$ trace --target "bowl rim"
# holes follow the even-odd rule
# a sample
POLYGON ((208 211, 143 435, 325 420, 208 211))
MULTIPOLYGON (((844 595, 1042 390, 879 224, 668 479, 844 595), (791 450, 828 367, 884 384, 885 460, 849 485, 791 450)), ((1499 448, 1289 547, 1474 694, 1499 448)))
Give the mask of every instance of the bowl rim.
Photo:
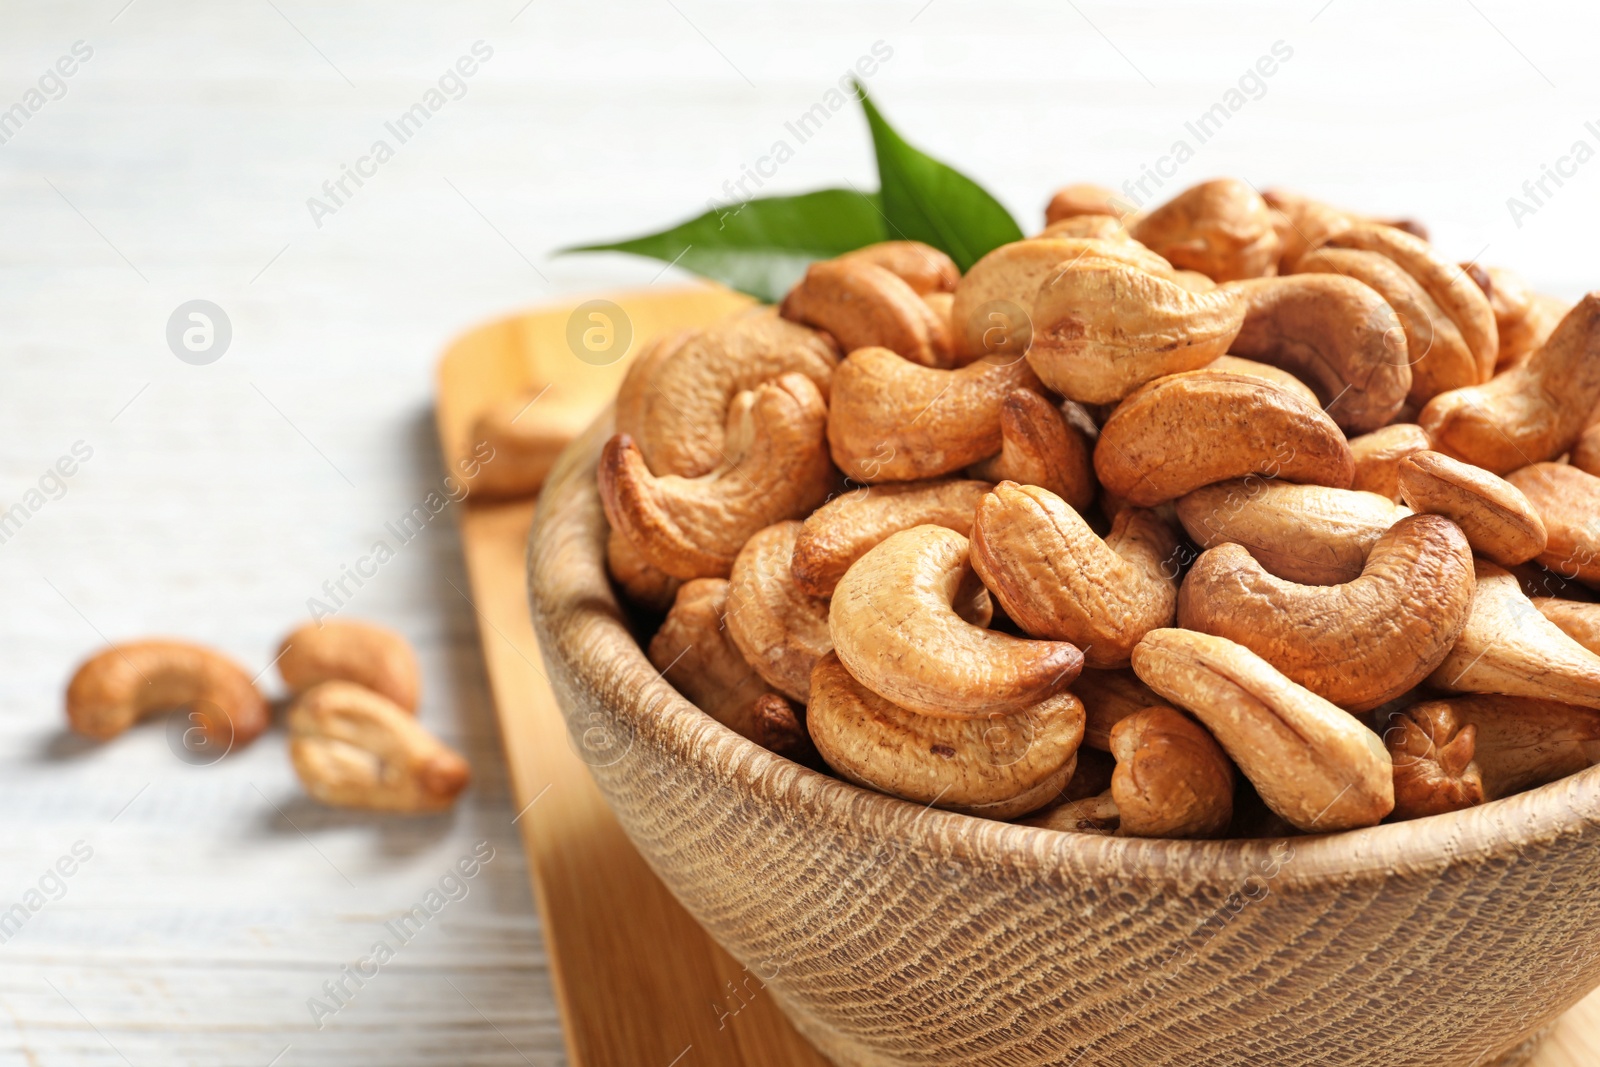
POLYGON ((1126 838, 1039 828, 926 807, 825 775, 770 752, 719 723, 679 694, 650 664, 605 573, 606 525, 594 476, 599 450, 612 431, 609 406, 561 455, 540 496, 530 531, 526 574, 531 608, 542 654, 553 672, 562 667, 591 695, 622 694, 607 703, 632 729, 635 744, 650 738, 665 753, 765 803, 883 846, 927 851, 937 862, 974 862, 1010 867, 1039 879, 1093 877, 1114 885, 1160 886, 1178 890, 1217 887, 1238 891, 1252 879, 1270 881, 1275 888, 1310 888, 1386 879, 1398 873, 1427 876, 1464 864, 1498 862, 1600 824, 1600 764, 1541 787, 1461 811, 1323 835, 1206 841, 1126 838))

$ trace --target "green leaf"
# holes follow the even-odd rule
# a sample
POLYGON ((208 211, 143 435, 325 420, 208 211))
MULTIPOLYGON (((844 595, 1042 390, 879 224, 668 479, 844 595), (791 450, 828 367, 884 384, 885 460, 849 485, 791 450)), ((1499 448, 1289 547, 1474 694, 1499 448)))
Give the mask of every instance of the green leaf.
POLYGON ((841 254, 886 239, 886 228, 877 195, 842 189, 827 189, 799 195, 759 198, 705 213, 661 232, 620 241, 565 248, 560 252, 619 251, 650 257, 679 266, 771 303, 779 300, 803 274, 809 263, 841 254))
POLYGON ((1019 226, 997 199, 968 177, 911 146, 892 128, 868 96, 860 82, 855 83, 874 139, 881 190, 881 202, 891 239, 917 239, 947 252, 964 274, 981 257, 998 246, 1024 237, 1019 226))

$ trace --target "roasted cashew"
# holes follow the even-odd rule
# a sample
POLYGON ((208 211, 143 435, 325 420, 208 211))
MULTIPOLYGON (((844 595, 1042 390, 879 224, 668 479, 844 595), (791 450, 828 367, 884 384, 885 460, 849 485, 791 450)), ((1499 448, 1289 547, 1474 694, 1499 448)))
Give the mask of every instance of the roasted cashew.
POLYGON ((1555 700, 1600 710, 1600 656, 1590 652, 1542 615, 1521 589, 1515 577, 1497 565, 1479 559, 1476 565, 1476 590, 1466 624, 1448 656, 1427 679, 1436 688, 1453 692, 1501 694, 1555 700))
POLYGON ((1600 476, 1600 422, 1588 426, 1581 434, 1569 453, 1568 461, 1571 466, 1590 475, 1600 476))
POLYGON ((815 262, 808 269, 803 279, 789 291, 780 309, 784 318, 829 332, 846 352, 873 345, 888 348, 917 364, 938 368, 951 365, 951 346, 945 324, 910 285, 888 269, 859 257, 815 262))
POLYGON ((1339 585, 1359 577, 1372 547, 1386 531, 1411 512, 1374 494, 1314 485, 1300 485, 1255 476, 1206 486, 1188 493, 1177 501, 1177 516, 1191 539, 1203 550, 1231 541, 1245 547, 1267 572, 1289 581, 1306 585, 1339 585))
POLYGON ((913 480, 936 477, 959 470, 998 453, 1002 447, 1001 412, 1006 395, 1018 388, 1041 388, 1036 376, 1022 357, 988 358, 951 371, 918 366, 886 348, 866 348, 852 352, 835 374, 826 431, 834 460, 849 477, 867 483, 913 480))
MULTIPOLYGON (((1101 794, 1091 794, 1053 804, 1019 820, 1020 824, 1063 832, 1087 833, 1102 836, 1115 835, 1120 824, 1120 815, 1107 783, 1106 789, 1101 794)), ((1080 764, 1091 753, 1081 748, 1078 756, 1080 764)))
POLYGON ((827 497, 836 480, 824 438, 829 412, 816 386, 801 374, 786 374, 741 397, 730 410, 728 439, 733 455, 725 467, 698 478, 652 475, 637 444, 625 434, 614 435, 604 448, 599 467, 599 486, 606 514, 613 528, 621 531, 649 564, 670 575, 684 579, 728 575, 735 555, 753 533, 774 522, 807 514, 827 497))
POLYGON ((1572 305, 1558 299, 1534 293, 1518 275, 1504 268, 1483 267, 1475 263, 1464 263, 1460 266, 1487 296, 1496 321, 1499 344, 1496 371, 1518 365, 1546 342, 1550 333, 1572 305))
POLYGON ((1531 602, 1543 616, 1557 626, 1564 633, 1590 652, 1600 655, 1600 604, 1576 601, 1552 596, 1531 596, 1531 602))
POLYGON ((1586 295, 1558 325, 1544 345, 1520 365, 1499 374, 1484 384, 1438 394, 1422 410, 1417 421, 1431 436, 1435 449, 1500 475, 1532 463, 1554 459, 1573 446, 1600 398, 1600 291, 1586 295))
POLYGON ((359 684, 384 696, 408 712, 416 711, 420 688, 420 670, 414 652, 404 637, 390 629, 366 622, 335 619, 305 625, 288 634, 280 644, 276 665, 292 696, 324 681, 341 680, 359 684))
POLYGON ((304 691, 291 704, 287 718, 290 759, 306 791, 320 802, 334 806, 398 812, 426 812, 447 809, 471 780, 470 766, 459 754, 429 733, 412 716, 384 696, 349 681, 327 681, 304 691))
POLYGON ((1351 715, 1290 680, 1250 650, 1223 638, 1179 629, 1160 629, 1150 632, 1133 651, 1133 666, 1140 679, 1168 700, 1193 713, 1220 744, 1271 809, 1301 831, 1323 832, 1377 824, 1394 806, 1392 765, 1380 738, 1351 715))
POLYGON ((935 716, 970 717, 1015 711, 1036 703, 1068 687, 1081 669, 1083 658, 1077 647, 1064 642, 1025 640, 974 625, 956 612, 954 604, 967 598, 962 591, 978 581, 969 561, 969 539, 943 527, 925 525, 891 535, 855 562, 834 591, 828 624, 836 653, 852 675, 877 694, 905 709, 935 716))
POLYGON ((209 745, 225 752, 230 746, 247 744, 266 729, 270 721, 269 707, 245 671, 226 655, 201 645, 175 640, 146 640, 111 646, 88 658, 75 672, 66 690, 65 709, 70 728, 76 732, 102 741, 117 736, 152 712, 187 708, 209 745))
POLYGON ((1069 422, 1060 408, 1035 390, 1018 388, 1007 395, 1001 406, 1002 447, 999 455, 974 465, 968 472, 989 482, 1010 481, 1046 488, 1065 500, 1080 513, 1092 507, 1098 487, 1092 467, 1092 445, 1081 430, 1069 422))
POLYGON ((1126 221, 1136 217, 1132 208, 1120 199, 1114 191, 1106 187, 1091 183, 1076 183, 1064 187, 1055 192, 1046 209, 1046 224, 1054 224, 1073 217, 1087 215, 1106 215, 1126 221))
POLYGON ((1128 666, 1131 650, 1148 630, 1173 625, 1177 600, 1176 536, 1155 513, 1138 507, 1121 510, 1103 541, 1069 505, 1045 488, 1002 482, 978 504, 971 540, 972 565, 1010 617, 1023 631, 1035 637, 1071 642, 1082 650, 1086 666, 1104 669, 1128 666))
POLYGON ((1268 189, 1263 192, 1263 198, 1272 210, 1275 226, 1280 238, 1279 272, 1286 274, 1293 272, 1302 256, 1325 243, 1328 238, 1353 226, 1355 221, 1351 214, 1321 202, 1282 190, 1268 189))
POLYGON ((1351 439, 1349 443, 1355 463, 1355 473, 1351 488, 1381 495, 1396 503, 1401 500, 1398 482, 1399 463, 1408 455, 1431 448, 1431 440, 1426 432, 1413 423, 1395 423, 1351 439))
POLYGON ((828 632, 828 600, 805 594, 793 580, 790 563, 802 522, 791 520, 767 527, 752 536, 735 559, 730 578, 726 624, 730 637, 745 659, 769 685, 798 702, 806 704, 811 672, 817 660, 833 647, 828 632))
POLYGON ((836 257, 838 262, 864 262, 886 269, 897 276, 919 295, 953 292, 960 277, 960 270, 947 254, 922 242, 909 240, 896 240, 872 244, 836 257))
POLYGON ((1474 761, 1479 769, 1484 797, 1490 801, 1557 780, 1600 762, 1600 712, 1551 700, 1512 696, 1482 695, 1429 702, 1407 710, 1414 716, 1456 722, 1461 730, 1474 730, 1474 761))
POLYGON ((1410 690, 1443 661, 1465 626, 1473 598, 1473 558, 1466 538, 1452 522, 1434 514, 1403 517, 1373 545, 1361 575, 1348 583, 1326 586, 1298 585, 1270 575, 1242 546, 1227 543, 1202 553, 1179 589, 1177 619, 1182 627, 1227 638, 1254 651, 1290 679, 1335 704, 1353 711, 1370 710, 1410 690))
POLYGON ((733 731, 780 754, 798 759, 810 745, 791 708, 787 721, 780 710, 762 698, 778 696, 751 667, 733 641, 727 625, 729 584, 725 579, 694 579, 683 584, 669 613, 647 648, 648 657, 671 685, 705 713, 733 731))
POLYGON ((1107 240, 1132 240, 1121 220, 1114 215, 1091 213, 1069 216, 1050 223, 1037 235, 1035 239, 1066 238, 1080 238, 1107 240))
POLYGON ((1575 579, 1592 587, 1600 587, 1600 478, 1572 466, 1554 463, 1537 463, 1509 473, 1505 479, 1521 493, 1537 513, 1547 534, 1547 542, 1537 557, 1539 563, 1568 579, 1575 579))
POLYGON ((1398 484, 1404 502, 1415 511, 1442 515, 1457 523, 1475 552, 1505 566, 1517 565, 1542 554, 1548 541, 1545 526, 1525 495, 1515 485, 1482 469, 1432 451, 1419 451, 1405 458, 1398 467, 1398 484))
POLYGON ((1279 367, 1233 355, 1224 354, 1200 369, 1260 378, 1288 391, 1314 407, 1320 407, 1321 403, 1314 391, 1293 374, 1279 367))
POLYGON ((1033 333, 1027 359, 1046 386, 1079 403, 1107 403, 1120 400, 1141 385, 1162 375, 1201 368, 1227 352, 1244 322, 1246 305, 1242 294, 1227 286, 1196 294, 1161 274, 1093 253, 1065 262, 1041 281, 1032 304, 1033 333))
POLYGON ((724 429, 735 396, 788 373, 801 373, 811 380, 825 401, 839 352, 829 337, 778 317, 775 309, 758 309, 735 314, 705 329, 672 336, 639 356, 619 387, 614 428, 635 440, 650 470, 660 475, 701 476, 728 464, 730 452, 724 429))
POLYGON ((1172 708, 1158 704, 1138 711, 1120 721, 1111 733, 1110 753, 1117 759, 1110 790, 1119 815, 1121 835, 1142 837, 1201 838, 1221 836, 1233 819, 1234 767, 1214 738, 1194 720, 1172 708))
POLYGON ((1377 292, 1392 308, 1405 337, 1412 380, 1406 399, 1418 406, 1445 390, 1476 384, 1487 379, 1476 354, 1472 351, 1452 318, 1434 300, 1420 282, 1390 258, 1377 251, 1329 246, 1311 251, 1299 259, 1294 273, 1341 275, 1362 282, 1377 292))
POLYGON ((1391 421, 1404 403, 1413 381, 1405 335, 1396 323, 1394 310, 1376 291, 1356 279, 1326 274, 1300 274, 1235 282, 1222 288, 1242 291, 1247 301, 1247 315, 1231 349, 1232 353, 1278 366, 1295 374, 1316 392, 1339 427, 1357 433, 1370 431, 1391 421))
POLYGON ((1125 399, 1103 424, 1093 459, 1102 487, 1138 506, 1153 506, 1213 483, 1253 474, 1342 488, 1351 484, 1353 461, 1343 433, 1327 414, 1262 379, 1209 371, 1174 374, 1145 385, 1125 399))
POLYGON ((1267 204, 1251 186, 1236 179, 1217 179, 1191 187, 1131 225, 1132 236, 1177 268, 1197 271, 1219 282, 1275 275, 1281 244, 1267 204))
POLYGON ((607 570, 615 584, 629 602, 654 614, 662 614, 669 610, 683 581, 652 566, 644 559, 621 532, 611 528, 607 541, 607 570))
POLYGON ((1476 727, 1458 721, 1451 701, 1427 701, 1391 714, 1383 736, 1394 767, 1395 806, 1394 819, 1403 820, 1456 811, 1483 803, 1486 798, 1481 771, 1474 759, 1476 748, 1476 727))
POLYGON ((1071 779, 1083 730, 1083 707, 1071 693, 1059 693, 1008 714, 956 719, 916 714, 881 697, 857 681, 833 653, 820 659, 813 674, 807 721, 813 742, 825 761, 847 780, 912 802, 1005 820, 1037 809, 1053 800, 1071 779))
POLYGON ((1160 698, 1133 674, 1131 669, 1090 669, 1086 667, 1070 688, 1084 704, 1086 718, 1085 747, 1102 752, 1110 752, 1110 733, 1119 721, 1136 712, 1161 702, 1160 698))
POLYGON ((799 590, 814 597, 831 597, 840 579, 855 561, 890 535, 919 525, 938 525, 969 536, 977 504, 993 486, 989 481, 945 479, 933 481, 891 483, 852 490, 827 502, 804 521, 793 550, 791 570, 799 590))
POLYGON ((488 455, 477 463, 466 480, 472 498, 511 498, 536 494, 561 451, 591 422, 594 414, 587 404, 566 402, 554 398, 535 404, 542 397, 538 392, 514 396, 485 410, 473 421, 467 451, 474 456, 488 455))

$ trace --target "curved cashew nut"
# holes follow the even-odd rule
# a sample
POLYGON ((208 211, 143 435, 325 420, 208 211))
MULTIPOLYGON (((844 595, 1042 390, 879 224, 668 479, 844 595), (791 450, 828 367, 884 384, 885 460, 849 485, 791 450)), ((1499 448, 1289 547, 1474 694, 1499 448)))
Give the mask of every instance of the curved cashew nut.
POLYGON ((990 482, 1010 481, 1039 486, 1065 499, 1076 511, 1087 511, 1093 504, 1098 487, 1092 467, 1092 447, 1083 432, 1069 422, 1059 407, 1031 389, 1016 389, 1007 395, 1001 406, 1002 447, 999 455, 974 465, 969 472, 990 482))
POLYGON ((1499 344, 1496 371, 1519 365, 1545 343, 1553 329, 1573 306, 1568 302, 1533 292, 1519 275, 1503 268, 1483 267, 1475 263, 1462 263, 1461 268, 1487 296, 1495 318, 1499 344))
POLYGON ((1600 762, 1600 712, 1547 699, 1496 695, 1457 697, 1414 706, 1408 711, 1434 719, 1447 719, 1475 732, 1474 759, 1480 773, 1484 799, 1494 800, 1563 778, 1600 762))
POLYGON ((469 434, 467 451, 475 463, 465 480, 473 498, 512 498, 536 494, 560 453, 595 417, 591 405, 554 398, 544 399, 541 393, 531 392, 511 397, 486 409, 474 421, 469 434))
MULTIPOLYGON (((1433 251, 1427 241, 1394 227, 1366 221, 1328 238, 1327 247, 1362 250, 1379 253, 1392 261, 1415 281, 1454 324, 1477 363, 1477 382, 1487 381, 1494 371, 1499 344, 1495 317, 1487 297, 1465 272, 1433 251)), ((1420 358, 1420 353, 1411 352, 1412 360, 1420 358)))
POLYGON ((1229 354, 1225 354, 1199 369, 1260 378, 1286 390, 1313 407, 1320 407, 1321 403, 1314 391, 1292 373, 1272 365, 1229 354))
POLYGON ((1294 273, 1341 275, 1362 282, 1377 292, 1392 308, 1404 333, 1412 379, 1407 401, 1419 406, 1442 391, 1477 384, 1486 379, 1476 353, 1472 351, 1452 318, 1434 301, 1423 285, 1383 253, 1361 249, 1326 246, 1300 257, 1294 273))
POLYGON ((1355 463, 1355 473, 1351 488, 1381 495, 1396 503, 1401 502, 1398 480, 1399 464, 1407 455, 1432 448, 1431 439, 1421 427, 1410 423, 1395 423, 1351 439, 1349 443, 1355 463))
POLYGON ((919 295, 953 292, 961 276, 959 269, 947 254, 922 242, 910 240, 895 240, 872 244, 836 257, 837 262, 862 262, 886 269, 897 276, 919 295))
POLYGON ((1209 371, 1175 374, 1147 384, 1126 398, 1103 424, 1093 459, 1102 487, 1136 505, 1150 507, 1210 484, 1252 474, 1344 488, 1350 484, 1354 465, 1344 435, 1327 414, 1261 379, 1209 371))
POLYGON ((323 681, 338 680, 353 682, 378 693, 408 712, 416 712, 420 688, 420 670, 414 652, 406 639, 393 630, 367 622, 336 619, 307 624, 288 634, 280 644, 276 667, 293 696, 323 681))
POLYGON ((1188 493, 1177 502, 1177 516, 1191 539, 1204 550, 1229 542, 1243 546, 1271 575, 1304 585, 1339 585, 1359 577, 1372 547, 1385 532, 1411 512, 1374 494, 1312 485, 1298 485, 1256 476, 1206 486, 1188 493))
POLYGON ((1026 640, 976 626, 962 618, 953 607, 977 578, 970 564, 968 538, 940 526, 921 526, 892 535, 857 560, 837 586, 830 607, 829 628, 838 657, 861 684, 905 709, 935 716, 968 717, 1010 712, 1038 702, 1068 687, 1081 669, 1083 658, 1076 646, 1063 642, 1026 640))
POLYGON ((1069 642, 1082 649, 1086 666, 1105 669, 1127 666, 1133 646, 1151 629, 1172 625, 1176 614, 1177 594, 1176 536, 1154 512, 1138 508, 1122 509, 1104 541, 1063 500, 1043 488, 1003 482, 978 505, 972 533, 971 554, 973 567, 1013 621, 1031 636, 1069 642))
POLYGON ((728 575, 735 556, 753 533, 774 522, 807 514, 826 498, 836 479, 824 438, 829 413, 820 393, 804 375, 787 374, 760 386, 730 412, 730 443, 744 446, 725 467, 701 478, 652 475, 638 446, 625 433, 612 436, 602 452, 598 476, 602 500, 611 526, 621 531, 649 564, 679 579, 728 575))
POLYGON ((1409 219, 1373 219, 1286 191, 1270 189, 1263 192, 1263 197, 1274 213, 1274 223, 1284 244, 1279 266, 1282 273, 1291 273, 1302 255, 1325 244, 1329 239, 1361 223, 1376 223, 1392 227, 1425 241, 1429 238, 1428 229, 1419 222, 1409 219))
POLYGON ((1243 292, 1247 302, 1246 319, 1230 350, 1235 354, 1279 366, 1297 375, 1319 395, 1340 427, 1355 432, 1370 431, 1391 421, 1403 406, 1413 380, 1404 332, 1396 326, 1395 311, 1374 289, 1352 278, 1325 274, 1297 274, 1285 277, 1247 280, 1223 287, 1243 292))
POLYGON ((90 657, 75 672, 66 690, 65 709, 70 728, 76 732, 102 741, 117 736, 153 711, 187 708, 208 743, 225 751, 232 745, 246 745, 270 725, 270 709, 247 673, 228 656, 204 646, 174 640, 147 640, 113 645, 90 657))
POLYGON ((1132 236, 1178 268, 1195 270, 1219 282, 1275 275, 1281 244, 1266 201, 1247 183, 1234 179, 1217 179, 1191 187, 1137 221, 1131 228, 1132 236))
POLYGON ((1505 479, 1520 492, 1537 513, 1547 534, 1547 541, 1537 558, 1541 564, 1568 579, 1575 579, 1589 586, 1600 586, 1600 478, 1572 466, 1554 463, 1537 463, 1509 473, 1505 479))
POLYGON ((1133 652, 1133 666, 1140 679, 1168 700, 1195 715, 1254 786, 1267 806, 1298 829, 1316 833, 1376 824, 1394 808, 1392 761, 1379 738, 1351 715, 1290 680, 1250 650, 1223 638, 1179 629, 1161 629, 1150 632, 1133 652))
POLYGON ((1525 495, 1514 485, 1486 471, 1432 451, 1419 451, 1402 460, 1398 468, 1398 483, 1403 500, 1415 511, 1442 515, 1459 525, 1474 551, 1504 566, 1519 564, 1540 555, 1546 549, 1547 537, 1545 526, 1525 495))
POLYGON ((943 718, 917 714, 880 697, 854 678, 834 654, 821 658, 813 673, 807 726, 823 759, 842 776, 857 784, 914 802, 1000 819, 1011 818, 1038 809, 1058 796, 1072 776, 1083 731, 1083 707, 1071 693, 1059 693, 1010 714, 961 719, 943 718))
POLYGON ((783 317, 830 333, 846 352, 873 345, 888 348, 917 364, 934 367, 948 366, 952 358, 945 324, 909 284, 889 270, 859 257, 813 262, 802 279, 785 297, 780 311, 783 317))
POLYGON ((1138 837, 1205 838, 1223 835, 1233 818, 1234 767, 1216 740, 1194 720, 1170 707, 1157 705, 1136 712, 1120 721, 1111 733, 1111 754, 1117 759, 1110 790, 1120 818, 1119 834, 1138 837))
POLYGON ((1590 292, 1561 321, 1544 344, 1522 364, 1495 376, 1484 384, 1438 394, 1422 410, 1417 421, 1430 434, 1435 449, 1500 475, 1534 462, 1554 459, 1573 446, 1600 397, 1600 294, 1590 292))
POLYGON ((1105 670, 1085 667, 1070 689, 1084 703, 1086 719, 1085 747, 1101 752, 1109 752, 1111 732, 1118 722, 1136 712, 1159 703, 1161 699, 1128 668, 1105 670))
POLYGON ((1046 209, 1046 224, 1054 224, 1073 217, 1087 215, 1104 215, 1126 220, 1136 217, 1135 211, 1110 188, 1091 183, 1074 183, 1061 188, 1054 194, 1046 209))
POLYGON ((813 597, 831 597, 840 579, 860 557, 894 533, 922 525, 942 526, 969 536, 977 503, 994 487, 989 481, 949 479, 934 481, 891 483, 852 490, 827 502, 804 521, 794 546, 790 568, 799 590, 813 597))
POLYGON ((607 541, 607 569, 615 585, 629 602, 655 614, 664 614, 670 608, 683 581, 650 566, 620 531, 611 528, 607 541))
POLYGON ((1449 701, 1427 701, 1391 714, 1383 736, 1394 766, 1395 820, 1405 820, 1455 811, 1483 803, 1486 798, 1481 770, 1474 760, 1476 749, 1476 727, 1459 722, 1449 701))
POLYGON ((908 481, 936 477, 962 469, 999 452, 1002 446, 1001 411, 1006 395, 1018 388, 1041 388, 1037 378, 1023 358, 982 360, 952 371, 918 366, 886 348, 866 348, 852 352, 835 373, 827 430, 833 459, 846 474, 860 482, 908 481))
POLYGON ((684 697, 714 719, 740 735, 775 752, 799 761, 810 752, 809 738, 791 707, 753 670, 731 638, 728 625, 729 582, 715 578, 686 581, 646 652, 651 662, 684 697))
POLYGON ((1543 616, 1554 624, 1564 633, 1590 652, 1600 654, 1600 604, 1575 601, 1551 596, 1533 596, 1530 601, 1543 616))
POLYGON ((1226 638, 1252 650, 1292 680, 1334 704, 1357 712, 1372 709, 1410 690, 1443 662, 1465 627, 1473 599, 1473 558, 1466 538, 1452 522, 1437 515, 1415 515, 1400 520, 1375 543, 1360 577, 1339 586, 1308 586, 1287 582, 1268 573, 1242 546, 1225 543, 1200 555, 1178 593, 1178 620, 1181 627, 1226 638))
POLYGON ((1201 368, 1227 352, 1245 320, 1246 301, 1238 290, 1223 287, 1196 294, 1165 276, 1099 255, 1088 255, 1064 262, 1041 282, 1032 304, 1033 336, 1026 358, 1048 387, 1080 403, 1107 403, 1119 400, 1144 383, 1166 374, 1201 368))
POLYGON ((773 308, 740 312, 702 330, 672 335, 640 355, 623 379, 617 396, 615 429, 634 439, 651 471, 696 478, 726 464, 731 451, 724 429, 734 397, 790 372, 809 377, 825 400, 839 355, 836 346, 827 336, 779 317, 773 308))
POLYGON ((1069 216, 1050 223, 1037 235, 1036 239, 1067 238, 1132 241, 1121 220, 1115 216, 1107 214, 1090 213, 1069 216))
POLYGON ((828 600, 805 594, 793 580, 790 563, 802 522, 791 520, 770 526, 752 536, 735 559, 731 572, 726 623, 728 634, 745 659, 770 686, 802 704, 807 701, 811 672, 817 660, 833 648, 828 629, 828 600))
POLYGON ((327 681, 303 692, 291 704, 287 717, 290 759, 298 776, 312 798, 332 806, 403 812, 427 812, 449 808, 470 782, 471 772, 466 760, 423 728, 414 717, 380 694, 348 681, 327 681))
POLYGON ((1451 651, 1427 680, 1435 688, 1455 692, 1499 694, 1555 700, 1600 710, 1600 657, 1584 648, 1540 613, 1521 589, 1515 577, 1497 565, 1479 559, 1476 564, 1476 589, 1466 624, 1451 651))

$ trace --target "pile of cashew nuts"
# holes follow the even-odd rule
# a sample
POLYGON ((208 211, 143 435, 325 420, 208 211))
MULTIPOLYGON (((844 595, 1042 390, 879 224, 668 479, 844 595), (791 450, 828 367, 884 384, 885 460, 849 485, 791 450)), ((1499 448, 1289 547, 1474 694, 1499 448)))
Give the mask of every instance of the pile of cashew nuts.
POLYGON ((1042 233, 992 250, 963 276, 944 253, 895 240, 812 265, 782 303, 652 340, 628 370, 598 470, 613 583, 644 619, 663 616, 647 651, 668 682, 715 719, 773 751, 906 801, 1045 827, 1151 837, 1241 837, 1342 830, 1465 808, 1551 781, 1600 761, 1600 436, 1600 292, 1571 305, 1532 292, 1509 272, 1446 260, 1415 223, 1378 220, 1231 179, 1202 183, 1146 214, 1122 214, 1107 189, 1078 185, 1055 195, 1042 233))
MULTIPOLYGON (((334 806, 407 813, 435 811, 450 807, 471 779, 467 761, 416 722, 421 676, 414 652, 402 636, 387 628, 353 620, 322 620, 299 627, 283 639, 274 663, 290 695, 287 717, 290 761, 307 792, 320 802, 334 806)), ((212 763, 259 737, 271 725, 271 707, 247 671, 224 653, 192 642, 156 639, 115 644, 91 656, 74 673, 66 692, 66 719, 75 732, 103 742, 119 735, 147 716, 175 708, 187 711, 180 743, 185 752, 212 763)))

